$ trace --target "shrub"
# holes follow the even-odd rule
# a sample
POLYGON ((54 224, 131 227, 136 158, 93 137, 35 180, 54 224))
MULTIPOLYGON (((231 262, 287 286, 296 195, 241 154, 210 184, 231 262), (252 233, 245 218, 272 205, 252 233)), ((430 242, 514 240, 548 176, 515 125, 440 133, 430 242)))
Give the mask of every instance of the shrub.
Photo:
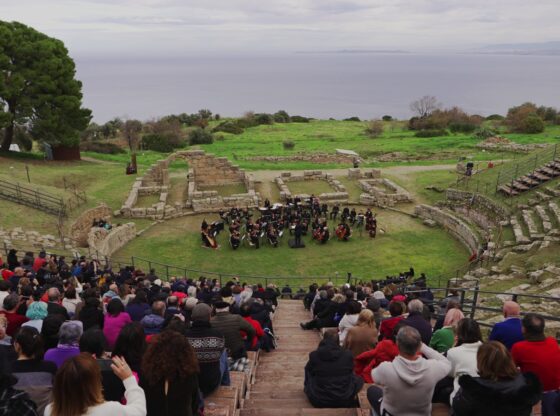
POLYGON ((215 114, 214 117, 215 120, 220 120, 221 117, 220 114, 215 114))
POLYGON ((376 138, 382 135, 384 130, 384 125, 382 121, 378 120, 372 120, 369 124, 365 131, 368 136, 374 138, 376 138))
POLYGON ((537 108, 535 104, 531 103, 525 103, 520 106, 510 108, 505 121, 511 132, 518 133, 525 133, 534 134, 544 131, 544 122, 541 117, 537 113, 537 108))
POLYGON ((190 145, 203 144, 209 144, 213 143, 214 138, 211 132, 200 128, 197 128, 188 133, 188 140, 190 145))
POLYGON ((415 133, 415 137, 425 138, 443 136, 447 135, 449 133, 445 130, 441 129, 423 129, 425 130, 420 130, 415 133))
POLYGON ((295 148, 295 142, 294 142, 290 140, 284 140, 283 143, 283 148, 286 150, 291 150, 295 148))
POLYGON ((211 119, 212 115, 212 112, 208 109, 200 109, 198 112, 198 116, 201 118, 206 120, 211 119))
POLYGON ((126 153, 125 150, 120 147, 114 143, 110 142, 90 141, 87 141, 80 143, 80 151, 88 151, 105 154, 121 154, 126 153))
POLYGON ((342 120, 345 121, 350 121, 359 122, 361 121, 359 117, 355 116, 351 116, 353 117, 350 117, 342 120))
POLYGON ((271 114, 263 113, 255 113, 253 117, 256 124, 257 125, 272 125, 274 122, 274 118, 271 114))
POLYGON ((481 127, 475 131, 473 135, 473 137, 474 137, 478 139, 483 140, 487 139, 496 135, 495 131, 489 128, 485 127, 481 127))
POLYGON ((486 117, 486 120, 495 120, 499 121, 504 120, 505 117, 499 114, 493 114, 486 117))
POLYGON ((274 115, 273 114, 274 122, 281 123, 288 123, 290 122, 290 118, 289 114, 285 111, 283 110, 279 110, 274 115))
POLYGON ((290 121, 296 123, 307 123, 311 120, 309 118, 297 115, 290 117, 290 121))
POLYGON ((237 134, 241 134, 245 131, 244 130, 239 124, 237 121, 224 121, 217 126, 211 131, 216 132, 224 132, 239 135, 237 134))
POLYGON ((393 120, 392 116, 388 115, 384 115, 383 117, 382 115, 382 120, 385 121, 391 121, 393 120))
POLYGON ((152 134, 147 134, 142 137, 142 145, 144 149, 167 153, 172 151, 177 148, 182 146, 181 141, 177 140, 175 136, 171 134, 167 134, 151 133, 152 134))
POLYGON ((24 129, 20 128, 16 128, 14 136, 14 143, 19 145, 20 149, 26 151, 31 151, 33 146, 33 141, 30 135, 24 129))
POLYGON ((477 127, 477 125, 470 123, 466 122, 464 123, 458 122, 460 123, 451 123, 449 126, 450 131, 454 133, 471 133, 475 131, 477 127))

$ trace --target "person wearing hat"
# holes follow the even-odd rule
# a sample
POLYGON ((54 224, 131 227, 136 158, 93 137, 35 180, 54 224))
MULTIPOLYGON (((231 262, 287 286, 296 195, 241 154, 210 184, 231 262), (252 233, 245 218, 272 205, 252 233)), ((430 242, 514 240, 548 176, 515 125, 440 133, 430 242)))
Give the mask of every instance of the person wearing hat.
POLYGON ((223 334, 218 330, 212 327, 210 320, 212 310, 210 306, 203 303, 199 303, 194 306, 191 313, 192 323, 191 327, 185 333, 187 339, 195 351, 197 356, 200 368, 199 379, 199 387, 203 395, 207 396, 215 390, 222 382, 225 370, 227 372, 227 354, 225 348, 225 339, 223 334), (223 359, 224 365, 220 365, 223 359))
POLYGON ((247 341, 250 343, 255 335, 255 330, 253 326, 246 321, 239 315, 231 314, 229 310, 230 306, 227 302, 220 301, 214 304, 216 312, 216 314, 211 320, 212 327, 220 331, 225 336, 225 344, 230 356, 235 360, 246 356, 245 346, 245 342, 240 333, 240 331, 244 331, 247 335, 247 341))

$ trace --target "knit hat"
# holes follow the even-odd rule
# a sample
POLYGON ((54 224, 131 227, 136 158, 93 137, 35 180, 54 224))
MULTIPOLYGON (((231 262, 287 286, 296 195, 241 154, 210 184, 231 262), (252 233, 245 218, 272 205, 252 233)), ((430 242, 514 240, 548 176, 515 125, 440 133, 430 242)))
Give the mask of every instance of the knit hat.
POLYGON ((194 309, 198 302, 198 299, 194 297, 190 297, 185 300, 185 308, 186 310, 190 310, 192 311, 194 309))
POLYGON ((208 322, 210 319, 211 314, 212 310, 210 306, 204 303, 198 303, 194 308, 192 312, 191 317, 192 321, 204 321, 208 322))
POLYGON ((34 302, 30 305, 28 307, 26 313, 26 317, 31 320, 43 320, 48 314, 47 308, 47 304, 45 302, 37 301, 39 302, 34 302))
POLYGON ((376 291, 373 293, 373 297, 378 300, 385 299, 385 296, 383 292, 381 291, 376 291))

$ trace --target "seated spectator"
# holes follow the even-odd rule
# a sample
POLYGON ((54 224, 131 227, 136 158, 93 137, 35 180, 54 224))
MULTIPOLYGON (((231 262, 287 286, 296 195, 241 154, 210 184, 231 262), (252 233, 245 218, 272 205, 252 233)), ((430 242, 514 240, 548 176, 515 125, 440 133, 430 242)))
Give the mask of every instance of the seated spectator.
POLYGON ((27 393, 13 387, 17 383, 17 379, 13 375, 9 374, 2 370, 0 373, 0 409, 3 415, 33 416, 37 416, 36 405, 30 398, 27 393))
POLYGON ((215 304, 216 314, 211 320, 212 327, 219 331, 224 335, 226 348, 228 349, 228 355, 232 357, 235 360, 246 356, 244 341, 241 335, 240 331, 244 331, 247 335, 247 341, 252 343, 252 340, 255 335, 255 330, 251 324, 250 324, 239 315, 234 315, 229 312, 229 304, 225 302, 219 302, 215 304))
POLYGON ((378 299, 372 297, 367 300, 366 307, 374 313, 374 317, 377 330, 378 329, 380 328, 381 322, 383 320, 385 311, 381 308, 381 304, 378 299))
POLYGON ((210 323, 210 319, 212 310, 208 305, 202 303, 195 306, 192 312, 192 327, 185 332, 187 339, 193 348, 197 356, 200 368, 199 381, 199 387, 204 397, 211 393, 224 381, 228 382, 227 375, 224 379, 224 376, 227 371, 227 353, 225 350, 225 339, 221 332, 213 328, 210 323))
POLYGON ((189 416, 198 415, 199 400, 198 377, 199 368, 196 355, 192 347, 184 336, 174 331, 166 330, 152 339, 144 356, 142 364, 143 370, 140 383, 145 392, 147 405, 147 416, 163 416, 182 415, 189 416))
POLYGON ((79 347, 81 353, 89 353, 96 359, 101 371, 103 391, 103 396, 106 401, 121 401, 124 396, 125 389, 122 382, 114 373, 111 367, 112 361, 106 352, 106 341, 102 330, 95 328, 85 331, 80 339, 79 347))
POLYGON ((44 347, 46 351, 51 348, 55 348, 58 344, 59 333, 61 325, 65 322, 63 317, 60 315, 53 315, 47 316, 43 321, 41 331, 41 335, 44 342, 44 347))
POLYGON ((537 314, 529 313, 523 317, 522 324, 523 333, 525 340, 514 344, 511 351, 512 357, 515 363, 523 374, 530 372, 536 375, 542 384, 545 393, 543 397, 543 408, 550 409, 554 401, 559 394, 560 384, 560 350, 557 342, 555 338, 545 336, 545 321, 543 317, 537 314))
POLYGON ((20 305, 20 298, 17 294, 13 293, 5 297, 3 304, 3 310, 0 311, 0 315, 4 315, 6 317, 8 325, 7 326, 6 332, 9 336, 13 337, 17 331, 18 331, 22 324, 28 321, 26 317, 17 313, 17 311, 20 305))
POLYGON ((404 311, 404 305, 399 302, 391 302, 389 305, 389 312, 392 317, 382 320, 379 330, 379 340, 390 338, 392 334, 394 329, 399 322, 405 318, 402 315, 404 311))
POLYGON ((304 391, 312 405, 319 408, 343 408, 356 406, 356 396, 364 384, 362 379, 353 373, 353 358, 351 352, 340 348, 337 330, 327 330, 317 349, 309 354, 309 359, 305 367, 304 391))
POLYGON ((378 342, 374 349, 365 352, 357 356, 354 361, 355 362, 354 371, 356 374, 363 378, 366 383, 372 384, 374 382, 371 376, 372 370, 382 363, 387 361, 391 362, 399 353, 396 341, 396 335, 400 329, 405 325, 401 322, 396 325, 390 338, 383 339, 382 341, 378 342))
POLYGON ((521 374, 517 369, 508 350, 501 342, 491 341, 481 345, 477 353, 478 378, 468 375, 461 376, 459 380, 460 388, 453 400, 453 411, 456 416, 474 415, 479 416, 531 416, 533 406, 540 401, 542 394, 542 387, 537 377, 531 373, 521 374))
POLYGON ((432 329, 430 321, 425 319, 423 314, 424 308, 424 304, 418 299, 414 299, 409 302, 408 306, 409 316, 402 321, 407 325, 410 326, 418 330, 422 338, 422 343, 429 345, 432 335, 432 329))
POLYGON ((60 328, 58 344, 56 348, 52 348, 46 351, 44 360, 54 362, 59 369, 65 361, 79 354, 79 340, 83 332, 83 327, 81 321, 67 321, 62 324, 60 328))
POLYGON ((523 341, 522 326, 520 316, 520 305, 513 301, 505 301, 503 307, 503 313, 505 320, 494 325, 489 337, 489 341, 498 341, 503 343, 509 351, 516 342, 523 341))
POLYGON ((445 309, 441 309, 440 308, 440 313, 437 317, 437 319, 433 329, 434 331, 438 330, 442 328, 444 323, 445 317, 448 311, 452 309, 460 309, 460 302, 452 300, 448 302, 447 301, 447 306, 445 309), (442 310, 443 310, 443 313, 441 313, 442 310))
POLYGON ((166 308, 165 302, 158 300, 153 302, 150 314, 144 316, 140 322, 144 328, 146 335, 151 335, 161 333, 165 319, 164 317, 166 308))
POLYGON ((389 302, 382 291, 378 290, 373 293, 373 298, 379 300, 381 308, 386 309, 389 307, 389 302))
POLYGON ((125 325, 119 334, 112 352, 112 357, 123 357, 136 374, 141 374, 141 362, 147 346, 146 342, 146 338, 143 326, 137 322, 132 322, 132 323, 125 325))
POLYGON ((475 377, 478 375, 477 368, 477 353, 479 348, 482 344, 482 338, 480 328, 476 321, 468 318, 463 318, 457 325, 457 339, 455 347, 451 348, 447 351, 447 358, 450 362, 452 366, 449 376, 454 378, 454 387, 450 397, 450 403, 452 403, 454 397, 459 389, 459 377, 466 374, 475 377))
POLYGON ((62 301, 62 305, 66 310, 69 316, 72 317, 75 315, 77 306, 80 302, 80 299, 78 298, 76 288, 71 286, 65 290, 64 297, 62 301))
POLYGON ((448 311, 445 318, 443 326, 440 330, 435 331, 430 341, 430 347, 441 353, 444 353, 454 345, 455 341, 455 330, 459 321, 464 318, 464 315, 460 309, 453 308, 448 311))
POLYGON ((346 312, 338 324, 339 338, 341 345, 344 345, 344 343, 348 330, 353 327, 357 324, 359 315, 362 309, 362 305, 358 302, 352 299, 347 305, 346 312))
POLYGON ((3 305, 4 300, 10 293, 11 284, 6 280, 0 280, 0 305, 3 305))
POLYGON ((364 309, 359 313, 356 325, 348 330, 344 343, 344 348, 352 352, 353 357, 356 357, 361 354, 374 348, 377 343, 378 335, 374 319, 374 314, 368 309, 364 309))
POLYGON ((30 327, 22 327, 15 336, 14 345, 17 356, 17 360, 11 364, 11 372, 18 380, 14 387, 17 389, 27 392, 32 401, 36 404, 38 414, 43 414, 45 407, 50 401, 50 396, 53 384, 53 379, 57 369, 56 365, 52 362, 43 360, 43 343, 40 335, 36 328, 30 327))
POLYGON ((304 306, 306 310, 311 310, 311 306, 317 294, 317 290, 318 288, 316 284, 313 284, 309 286, 309 291, 305 295, 303 299, 304 306))
POLYGON ((26 310, 26 317, 30 320, 22 325, 22 327, 28 326, 36 328, 38 332, 41 332, 44 319, 48 316, 48 309, 47 304, 41 301, 37 301, 30 304, 26 310))
POLYGON ((133 321, 140 322, 144 317, 150 310, 150 306, 147 301, 147 293, 143 290, 138 290, 135 297, 129 301, 125 309, 125 310, 130 316, 133 321))
POLYGON ((124 326, 132 321, 128 313, 124 312, 125 308, 121 300, 117 298, 113 298, 107 305, 107 314, 105 314, 103 331, 107 344, 108 351, 112 351, 118 335, 124 326))
POLYGON ((101 375, 99 367, 95 360, 90 354, 84 353, 71 358, 65 362, 56 375, 53 392, 53 402, 47 406, 44 416, 75 415, 102 416, 106 415, 117 416, 146 416, 146 402, 144 392, 139 386, 130 368, 124 360, 117 357, 113 358, 112 370, 123 382, 125 390, 126 405, 113 401, 104 401, 102 390, 101 375))
POLYGON ((104 316, 100 301, 97 295, 97 292, 93 289, 89 290, 89 289, 84 292, 84 306, 80 310, 78 314, 78 320, 82 322, 84 330, 86 331, 91 328, 103 329, 104 323, 104 316))
POLYGON ((0 348, 0 355, 5 352, 9 350, 9 348, 2 348, 5 347, 12 347, 12 337, 8 336, 6 332, 7 326, 8 325, 6 317, 4 315, 0 315, 0 348))
POLYGON ((460 304, 460 297, 457 289, 450 289, 448 294, 445 298, 440 301, 439 305, 441 309, 448 310, 448 303, 451 302, 455 302, 456 304, 460 304))
POLYGON ((282 289, 281 292, 282 298, 287 298, 291 299, 292 297, 292 292, 293 294, 292 288, 288 285, 290 284, 286 284, 282 289))
POLYGON ((319 295, 320 299, 316 302, 314 311, 315 315, 314 319, 306 323, 300 323, 301 328, 305 330, 314 329, 318 329, 326 327, 333 327, 337 326, 335 322, 335 315, 339 308, 339 303, 333 302, 334 295, 334 291, 331 288, 327 291, 320 291, 319 295))
POLYGON ((47 292, 48 300, 48 315, 59 314, 63 316, 67 320, 71 319, 70 318, 66 308, 61 305, 61 295, 59 290, 55 287, 50 287, 47 292))
POLYGON ((244 304, 240 309, 240 314, 243 318, 246 321, 253 327, 255 331, 255 335, 250 343, 247 339, 247 335, 243 330, 241 332, 245 340, 246 338, 245 345, 246 350, 251 351, 257 351, 260 347, 260 342, 261 338, 265 335, 264 331, 260 323, 256 320, 251 317, 251 306, 248 304, 244 304))
POLYGON ((406 325, 397 332, 397 344, 400 354, 391 362, 384 362, 372 371, 372 378, 376 384, 368 389, 367 395, 373 409, 379 414, 385 411, 392 415, 430 415, 432 405, 431 401, 436 384, 450 371, 451 365, 445 357, 423 343, 420 332, 416 328, 406 325))

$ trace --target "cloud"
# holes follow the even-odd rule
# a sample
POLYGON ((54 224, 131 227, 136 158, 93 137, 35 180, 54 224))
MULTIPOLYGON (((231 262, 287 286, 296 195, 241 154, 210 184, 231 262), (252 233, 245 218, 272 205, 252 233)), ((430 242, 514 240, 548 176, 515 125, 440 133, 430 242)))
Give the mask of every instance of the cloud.
POLYGON ((226 52, 278 51, 352 49, 401 49, 412 50, 465 48, 492 43, 539 42, 558 39, 556 24, 560 16, 557 0, 541 0, 537 3, 518 0, 468 0, 267 0, 49 0, 21 0, 3 5, 2 19, 20 21, 65 41, 71 50, 79 54, 98 53, 118 53, 123 50, 162 53, 178 50, 197 52, 226 52))

